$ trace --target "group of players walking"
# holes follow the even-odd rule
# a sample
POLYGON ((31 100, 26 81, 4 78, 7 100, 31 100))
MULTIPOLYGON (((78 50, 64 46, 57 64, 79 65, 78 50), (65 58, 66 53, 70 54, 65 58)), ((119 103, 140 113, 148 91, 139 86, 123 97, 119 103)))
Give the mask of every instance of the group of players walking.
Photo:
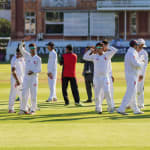
MULTIPOLYGON (((126 92, 120 107, 117 109, 115 109, 115 103, 113 97, 113 86, 114 78, 112 74, 111 58, 114 56, 117 51, 117 49, 109 45, 108 41, 98 42, 95 47, 88 47, 83 56, 83 59, 85 62, 83 74, 84 75, 88 99, 85 103, 92 102, 92 87, 94 87, 96 111, 98 114, 102 114, 102 104, 104 99, 108 100, 107 101, 108 109, 107 109, 109 113, 113 113, 115 110, 121 114, 126 115, 125 109, 130 107, 133 110, 134 114, 142 114, 141 108, 144 108, 144 82, 146 69, 148 62, 148 54, 144 49, 145 45, 145 41, 142 39, 137 40, 139 41, 133 40, 130 41, 130 47, 127 52, 125 56, 125 74, 127 86, 126 92), (138 97, 138 99, 135 98, 138 97)), ((18 47, 16 51, 16 55, 12 58, 11 63, 11 89, 9 99, 9 113, 16 113, 14 109, 14 104, 17 94, 20 99, 20 110, 19 114, 35 114, 37 107, 37 99, 38 79, 38 75, 41 71, 41 59, 38 55, 37 57, 36 46, 34 43, 29 45, 30 52, 26 51, 25 43, 23 41, 18 47), (29 97, 31 100, 31 107, 28 103, 29 97)), ((62 55, 60 63, 63 67, 62 72, 62 91, 65 103, 65 106, 69 105, 69 99, 67 91, 68 83, 70 82, 72 91, 76 106, 84 106, 80 103, 80 99, 78 87, 76 79, 76 71, 77 55, 73 53, 73 47, 70 45, 66 45, 66 53, 62 55)), ((50 91, 50 95, 46 102, 57 101, 56 91, 57 73, 57 54, 55 50, 53 41, 47 44, 49 52, 49 56, 47 68, 48 82, 50 91)))

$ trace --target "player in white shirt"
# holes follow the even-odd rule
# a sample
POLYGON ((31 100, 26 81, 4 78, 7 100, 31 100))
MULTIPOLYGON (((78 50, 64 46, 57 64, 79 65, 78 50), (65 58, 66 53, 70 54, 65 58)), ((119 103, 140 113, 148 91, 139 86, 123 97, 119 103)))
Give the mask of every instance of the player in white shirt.
POLYGON ((24 75, 25 63, 21 53, 20 52, 19 48, 17 48, 16 53, 15 57, 14 55, 11 61, 11 87, 9 99, 9 113, 17 113, 14 110, 14 104, 16 97, 16 95, 18 95, 20 99, 20 104, 22 100, 22 86, 24 75))
POLYGON ((56 91, 56 87, 57 73, 57 54, 55 50, 54 49, 54 43, 52 42, 50 42, 47 44, 49 52, 49 56, 47 68, 48 72, 48 80, 50 91, 50 95, 48 99, 47 101, 46 99, 46 102, 55 101, 57 101, 56 91))
POLYGON ((144 65, 141 69, 139 73, 139 79, 137 87, 138 101, 137 101, 138 103, 138 107, 141 108, 139 109, 144 108, 144 83, 146 70, 148 63, 148 53, 142 48, 146 47, 145 42, 145 40, 143 39, 138 39, 138 42, 137 40, 139 47, 138 45, 139 49, 139 57, 144 57, 145 63, 144 61, 144 65))
POLYGON ((36 51, 37 49, 35 44, 31 44, 29 45, 30 53, 25 50, 24 46, 24 42, 23 41, 19 47, 20 50, 25 59, 25 75, 23 83, 22 98, 22 104, 20 109, 20 113, 18 114, 26 114, 30 113, 28 111, 27 103, 28 104, 29 93, 30 91, 31 101, 31 105, 30 114, 34 114, 36 110, 37 106, 37 99, 38 81, 38 73, 42 72, 41 71, 41 59, 36 53, 36 51))
MULTIPOLYGON (((115 79, 114 78, 112 72, 112 67, 111 60, 110 58, 109 65, 109 74, 110 82, 111 96, 114 109, 115 107, 114 96, 114 92, 113 83, 115 79)), ((104 52, 110 51, 109 50, 109 44, 107 40, 105 40, 101 42, 104 44, 104 52)), ((105 97, 104 96, 104 98, 105 98, 105 97)))
POLYGON ((120 106, 117 111, 119 111, 117 112, 124 115, 128 115, 125 112, 127 105, 131 104, 131 109, 133 109, 135 115, 136 114, 141 114, 144 112, 141 112, 137 105, 136 100, 137 90, 138 76, 140 68, 144 65, 144 60, 139 57, 137 49, 137 41, 133 40, 131 40, 130 43, 130 48, 128 50, 127 54, 125 56, 125 73, 127 88, 125 95, 120 106))
POLYGON ((111 95, 110 82, 109 72, 110 72, 109 68, 109 64, 111 59, 117 51, 118 50, 113 47, 109 47, 110 51, 104 52, 104 44, 102 43, 98 43, 96 46, 96 50, 93 51, 91 48, 91 53, 89 50, 88 52, 84 54, 83 58, 84 60, 93 61, 94 65, 94 81, 93 79, 94 85, 95 98, 96 108, 96 112, 100 114, 102 113, 102 104, 103 96, 102 98, 101 94, 104 90, 104 95, 107 101, 108 108, 108 112, 113 113, 114 111, 111 95))

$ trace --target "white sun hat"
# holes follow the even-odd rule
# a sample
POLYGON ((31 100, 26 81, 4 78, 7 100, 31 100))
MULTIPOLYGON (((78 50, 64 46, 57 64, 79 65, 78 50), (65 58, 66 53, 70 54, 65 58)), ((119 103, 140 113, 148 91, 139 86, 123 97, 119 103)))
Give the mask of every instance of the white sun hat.
POLYGON ((137 41, 139 46, 140 45, 143 44, 143 47, 147 47, 146 44, 145 40, 141 38, 142 39, 138 39, 137 41))

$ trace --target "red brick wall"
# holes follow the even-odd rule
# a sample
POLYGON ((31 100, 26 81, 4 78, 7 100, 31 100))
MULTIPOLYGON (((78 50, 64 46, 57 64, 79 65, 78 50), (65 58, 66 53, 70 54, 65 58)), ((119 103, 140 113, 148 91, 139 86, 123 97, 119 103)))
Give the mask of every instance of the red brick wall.
POLYGON ((148 31, 148 12, 137 12, 138 24, 138 29, 139 33, 147 33, 148 31))
POLYGON ((23 6, 24 2, 23 0, 16 0, 16 28, 17 36, 19 37, 23 37, 24 33, 24 4, 23 6))

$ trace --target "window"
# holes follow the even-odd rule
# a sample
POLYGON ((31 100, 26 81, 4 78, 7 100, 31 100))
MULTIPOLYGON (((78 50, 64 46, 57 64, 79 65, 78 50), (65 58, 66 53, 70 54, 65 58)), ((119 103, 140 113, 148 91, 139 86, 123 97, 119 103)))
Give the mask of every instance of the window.
POLYGON ((0 9, 10 9, 10 1, 6 0, 0 0, 0 9))
POLYGON ((130 30, 131 34, 136 34, 136 27, 137 29, 136 22, 136 12, 132 12, 130 18, 130 30))
POLYGON ((33 12, 26 12, 25 15, 25 33, 28 34, 35 34, 36 32, 36 20, 35 13, 33 12))
POLYGON ((46 15, 46 33, 49 34, 63 34, 64 26, 64 13, 62 12, 47 12, 46 15))

